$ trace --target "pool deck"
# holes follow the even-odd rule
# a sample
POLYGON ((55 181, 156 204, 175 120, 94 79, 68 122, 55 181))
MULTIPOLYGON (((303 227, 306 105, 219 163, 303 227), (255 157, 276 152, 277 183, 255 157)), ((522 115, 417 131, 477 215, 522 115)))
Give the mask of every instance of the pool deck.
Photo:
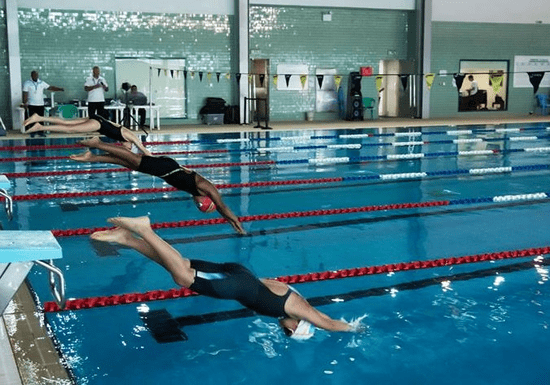
MULTIPOLYGON (((43 316, 36 311, 34 301, 28 289, 24 283, 0 319, 0 385, 21 385, 45 383, 71 384, 70 376, 61 364, 60 359, 43 321, 43 316)), ((550 117, 537 115, 494 115, 484 117, 477 113, 475 117, 470 115, 463 118, 413 119, 395 118, 385 118, 361 121, 315 121, 269 122, 272 131, 296 130, 350 129, 373 128, 481 125, 546 123, 550 123, 550 117)), ((202 124, 164 125, 158 130, 153 130, 152 134, 171 134, 260 132, 269 130, 254 127, 256 123, 247 125, 206 125, 202 124)), ((28 135, 23 134, 18 130, 7 130, 7 135, 0 137, 0 141, 28 139, 28 135)), ((82 137, 82 135, 55 133, 49 133, 48 138, 82 137)))

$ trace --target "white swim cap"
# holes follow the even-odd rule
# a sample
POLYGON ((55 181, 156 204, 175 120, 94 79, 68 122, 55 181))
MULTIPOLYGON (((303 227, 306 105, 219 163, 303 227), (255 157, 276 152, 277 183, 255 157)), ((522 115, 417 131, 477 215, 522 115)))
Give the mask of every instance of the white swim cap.
POLYGON ((303 341, 303 340, 307 340, 314 336, 315 330, 315 326, 314 326, 310 323, 309 322, 304 320, 300 320, 296 329, 294 332, 290 337, 290 338, 303 341))

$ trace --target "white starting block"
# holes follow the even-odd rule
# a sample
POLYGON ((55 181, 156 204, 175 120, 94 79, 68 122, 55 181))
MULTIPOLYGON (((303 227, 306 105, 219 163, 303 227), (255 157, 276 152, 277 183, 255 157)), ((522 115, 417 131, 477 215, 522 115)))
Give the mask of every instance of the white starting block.
POLYGON ((53 235, 50 231, 0 231, 0 316, 3 312, 35 263, 46 268, 49 272, 49 278, 50 288, 54 297, 60 308, 64 308, 65 304, 65 283, 62 271, 53 265, 53 259, 58 259, 62 258, 62 249, 53 235), (49 263, 43 261, 49 259, 49 263))
POLYGON ((13 212, 13 206, 12 199, 8 192, 8 191, 11 187, 11 183, 5 175, 0 175, 0 196, 4 196, 4 204, 7 215, 9 220, 13 219, 12 218, 13 212))

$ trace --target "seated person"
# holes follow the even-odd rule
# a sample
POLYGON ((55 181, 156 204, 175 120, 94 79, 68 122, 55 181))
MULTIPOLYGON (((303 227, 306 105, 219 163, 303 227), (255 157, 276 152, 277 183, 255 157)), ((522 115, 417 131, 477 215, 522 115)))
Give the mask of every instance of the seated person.
MULTIPOLYGON (((127 95, 127 104, 136 106, 147 105, 147 97, 143 93, 139 92, 136 85, 131 85, 130 91, 127 95)), ((139 117, 139 126, 142 127, 145 125, 146 113, 146 109, 138 109, 139 117)))

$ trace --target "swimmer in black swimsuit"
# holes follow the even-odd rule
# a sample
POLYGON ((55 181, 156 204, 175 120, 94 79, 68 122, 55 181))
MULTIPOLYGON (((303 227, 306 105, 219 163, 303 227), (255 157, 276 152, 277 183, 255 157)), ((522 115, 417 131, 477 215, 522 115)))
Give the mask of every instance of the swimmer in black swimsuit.
POLYGON ((243 305, 261 315, 278 318, 281 326, 287 335, 294 333, 300 322, 306 321, 320 328, 333 331, 357 331, 348 323, 333 319, 313 307, 301 296, 285 283, 269 279, 259 279, 243 266, 235 263, 218 264, 199 260, 190 260, 185 258, 176 250, 153 231, 148 216, 134 218, 126 218, 120 217, 107 219, 117 228, 111 230, 99 231, 92 234, 91 238, 98 241, 117 243, 134 249, 164 267, 171 275, 176 284, 190 289, 200 294, 215 298, 236 300, 243 305))
POLYGON ((159 157, 136 154, 123 147, 103 142, 97 136, 88 140, 81 141, 80 143, 88 147, 99 149, 106 152, 106 154, 96 155, 89 151, 82 154, 72 155, 71 159, 81 162, 99 162, 120 165, 141 172, 161 178, 174 187, 192 195, 194 200, 197 205, 201 202, 204 197, 208 197, 215 204, 215 208, 231 225, 239 234, 246 234, 246 233, 237 217, 223 201, 219 192, 215 186, 208 180, 197 173, 179 165, 174 159, 164 156, 159 157))
POLYGON ((129 148, 133 143, 144 155, 151 155, 151 153, 146 149, 141 141, 133 132, 119 124, 115 123, 97 115, 92 118, 85 118, 65 119, 57 117, 45 117, 35 114, 23 122, 25 126, 32 123, 36 123, 34 126, 26 130, 25 133, 33 133, 41 131, 45 131, 84 134, 96 132, 109 138, 129 145, 129 148), (44 122, 52 123, 48 126, 44 126, 39 123, 44 122))

